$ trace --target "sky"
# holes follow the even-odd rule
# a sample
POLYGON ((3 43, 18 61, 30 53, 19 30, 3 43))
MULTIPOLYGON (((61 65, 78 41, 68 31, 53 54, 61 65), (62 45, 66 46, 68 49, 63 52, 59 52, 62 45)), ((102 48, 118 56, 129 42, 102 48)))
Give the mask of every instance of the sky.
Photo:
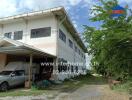
MULTIPOLYGON (((83 34, 83 29, 84 29, 83 25, 93 26, 95 27, 99 27, 100 23, 101 22, 94 22, 94 23, 89 20, 93 15, 91 14, 91 10, 89 10, 93 8, 93 5, 100 5, 100 0, 0 0, 0 17, 5 17, 29 12, 34 11, 42 10, 59 6, 61 6, 65 7, 66 11, 67 11, 74 26, 80 34, 80 36, 82 32, 83 34)), ((128 3, 129 8, 132 8, 132 0, 118 0, 120 6, 125 7, 128 3)), ((90 60, 91 57, 86 57, 87 59, 87 64, 89 64, 90 60)))
MULTIPOLYGON (((83 25, 86 25, 98 27, 100 23, 98 22, 94 23, 88 20, 89 18, 93 16, 90 9, 92 9, 93 5, 98 5, 100 4, 100 0, 0 0, 0 17, 5 17, 14 15, 24 13, 33 11, 42 10, 59 6, 64 6, 70 17, 73 24, 79 33, 82 33, 84 28, 83 25)), ((132 0, 118 0, 120 4, 120 5, 125 6, 127 3, 131 9, 132 7, 132 0)))

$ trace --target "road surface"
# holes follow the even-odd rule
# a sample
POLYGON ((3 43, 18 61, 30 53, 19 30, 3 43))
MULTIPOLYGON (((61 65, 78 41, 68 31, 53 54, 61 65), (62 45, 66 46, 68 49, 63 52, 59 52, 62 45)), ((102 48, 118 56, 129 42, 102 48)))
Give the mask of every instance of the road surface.
POLYGON ((44 94, 39 96, 28 96, 12 97, 1 97, 0 100, 129 100, 129 97, 131 97, 125 94, 115 92, 109 89, 108 85, 84 85, 79 88, 73 91, 70 90, 61 92, 59 90, 55 90, 57 91, 53 93, 52 92, 48 94, 44 94))

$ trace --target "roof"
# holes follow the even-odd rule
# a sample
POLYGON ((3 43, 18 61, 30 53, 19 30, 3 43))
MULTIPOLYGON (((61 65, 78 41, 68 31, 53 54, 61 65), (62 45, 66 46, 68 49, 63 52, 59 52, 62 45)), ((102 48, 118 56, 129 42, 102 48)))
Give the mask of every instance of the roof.
POLYGON ((35 46, 28 45, 24 43, 17 41, 7 38, 3 37, 5 38, 1 38, 0 41, 0 53, 12 54, 19 55, 25 55, 30 54, 37 55, 41 55, 49 57, 54 57, 55 59, 55 56, 47 53, 39 49, 34 47, 35 46), (5 45, 6 43, 10 44, 12 45, 5 45))
POLYGON ((46 15, 51 13, 55 15, 53 16, 56 16, 57 19, 61 21, 61 20, 65 19, 63 22, 63 23, 65 26, 69 31, 73 37, 77 42, 81 48, 82 48, 84 52, 87 52, 87 50, 79 35, 79 34, 73 25, 65 9, 63 8, 65 7, 57 7, 55 8, 47 9, 45 10, 32 12, 24 14, 17 15, 13 16, 6 17, 4 18, 0 18, 0 24, 8 23, 14 21, 26 19, 29 19, 33 17, 38 16, 46 15))

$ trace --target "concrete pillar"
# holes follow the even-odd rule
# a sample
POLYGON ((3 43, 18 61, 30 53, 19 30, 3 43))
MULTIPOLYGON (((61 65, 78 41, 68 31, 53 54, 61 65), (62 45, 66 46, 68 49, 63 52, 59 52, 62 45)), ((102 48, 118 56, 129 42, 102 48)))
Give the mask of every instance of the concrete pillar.
POLYGON ((54 58, 53 65, 54 63, 53 68, 53 73, 51 79, 56 80, 58 80, 58 62, 57 58, 54 58))
POLYGON ((30 59, 28 71, 28 81, 25 82, 25 87, 27 88, 31 88, 32 81, 31 83, 32 77, 32 66, 33 56, 34 55, 30 54, 30 59))
POLYGON ((4 69, 7 62, 7 54, 4 54, 0 53, 0 71, 2 71, 4 69))

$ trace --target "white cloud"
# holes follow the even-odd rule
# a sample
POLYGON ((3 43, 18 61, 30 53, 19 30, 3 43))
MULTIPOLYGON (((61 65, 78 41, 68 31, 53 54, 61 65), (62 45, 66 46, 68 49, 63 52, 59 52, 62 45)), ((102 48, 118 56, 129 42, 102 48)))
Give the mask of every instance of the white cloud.
POLYGON ((75 28, 79 27, 78 26, 76 20, 73 20, 72 22, 75 28))
POLYGON ((63 6, 68 10, 69 10, 74 6, 78 5, 78 4, 83 2, 83 5, 79 5, 81 8, 84 4, 85 5, 84 7, 89 7, 90 3, 94 1, 90 0, 0 0, 0 17, 5 16, 7 16, 22 12, 25 10, 23 9, 34 10, 40 10, 54 7, 59 6, 63 6))
POLYGON ((44 0, 46 1, 42 0, 21 0, 20 2, 20 6, 21 8, 25 8, 33 10, 38 10, 50 8, 57 6, 67 6, 68 5, 68 1, 66 0, 62 1, 64 0, 44 0))
POLYGON ((19 8, 23 9, 21 8, 27 8, 31 9, 35 7, 35 2, 32 0, 20 0, 19 4, 19 8))
MULTIPOLYGON (((63 6, 68 10, 71 15, 71 18, 73 23, 76 28, 78 28, 78 24, 79 25, 78 21, 81 15, 77 15, 77 12, 79 12, 78 9, 86 9, 87 9, 87 13, 86 11, 84 12, 88 14, 84 16, 88 17, 88 16, 90 17, 95 15, 90 13, 90 9, 94 7, 92 6, 100 3, 100 1, 98 0, 0 0, 0 17, 8 16, 13 15, 19 13, 35 10, 40 10, 54 7, 59 6, 63 6), (74 11, 73 7, 74 7, 77 6, 77 8, 75 12, 74 11), (75 14, 76 14, 76 16, 74 15, 75 14)), ((127 3, 132 9, 132 0, 119 0, 119 3, 123 5, 124 7, 127 3)))
POLYGON ((17 10, 16 6, 17 2, 14 0, 0 0, 0 16, 3 16, 12 15, 12 14, 17 12, 17 10))
POLYGON ((127 4, 132 3, 132 0, 119 0, 120 3, 129 3, 127 4))
POLYGON ((80 3, 82 0, 69 0, 67 1, 71 4, 70 5, 74 6, 80 3))
POLYGON ((75 6, 79 4, 81 2, 86 2, 83 0, 44 0, 46 1, 42 0, 20 0, 19 5, 20 3, 20 8, 25 8, 33 10, 44 9, 45 9, 57 6, 63 6, 68 10, 73 6, 75 6))
POLYGON ((125 7, 126 5, 130 6, 128 7, 132 9, 132 0, 120 0, 119 3, 125 7))
MULTIPOLYGON (((69 10, 74 6, 78 5, 82 8, 86 8, 88 9, 93 8, 91 7, 95 4, 97 4, 101 2, 98 0, 0 0, 0 16, 6 16, 18 13, 18 11, 21 12, 23 12, 24 9, 35 10, 40 10, 53 7, 58 6, 63 6, 68 10, 69 10), (78 4, 82 3, 81 4, 81 5, 78 4)), ((120 4, 124 4, 125 3, 130 5, 128 6, 132 8, 132 0, 119 0, 120 4)))

